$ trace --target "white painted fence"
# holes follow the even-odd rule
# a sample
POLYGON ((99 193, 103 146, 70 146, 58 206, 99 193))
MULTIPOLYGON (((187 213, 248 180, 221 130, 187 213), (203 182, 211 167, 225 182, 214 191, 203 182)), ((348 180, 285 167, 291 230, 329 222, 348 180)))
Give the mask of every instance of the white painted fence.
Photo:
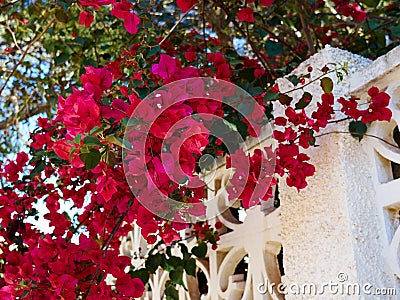
MULTIPOLYGON (((328 47, 300 65, 293 73, 305 73, 308 66, 314 66, 313 78, 319 76, 318 69, 329 63, 348 63, 349 76, 334 87, 335 97, 354 95, 366 100, 367 90, 373 85, 391 94, 392 122, 377 122, 370 126, 367 137, 359 142, 348 134, 340 133, 327 134, 317 139, 318 146, 307 151, 316 167, 316 175, 308 180, 309 186, 299 193, 281 182, 279 186, 281 206, 275 210, 272 201, 253 208, 239 218, 234 209, 226 211, 211 222, 219 221, 223 223, 221 239, 217 251, 210 249, 207 259, 197 261, 200 280, 190 276, 185 279, 189 291, 180 290, 180 299, 230 299, 400 299, 400 262, 399 258, 400 232, 400 149, 385 142, 395 145, 400 142, 400 134, 395 129, 400 120, 400 47, 396 48, 374 62, 339 49, 328 47)), ((132 256, 132 264, 137 265, 141 264, 146 253, 146 246, 137 227, 122 244, 121 254, 132 256)), ((224 187, 229 179, 223 165, 213 175, 209 193, 215 193, 220 204, 228 201, 224 187)), ((169 275, 159 269, 150 281, 150 287, 142 299, 162 300, 164 285, 169 275)), ((322 133, 348 131, 348 120, 330 124, 322 133)), ((307 86, 306 90, 318 97, 322 92, 318 82, 307 86)), ((289 90, 293 87, 287 79, 281 79, 279 84, 282 91, 289 90)), ((266 132, 263 138, 263 145, 271 143, 270 132, 266 132)), ((335 115, 336 120, 342 119, 343 115, 339 112, 335 115)), ((217 205, 207 208, 211 211, 219 209, 217 205)), ((332 79, 337 82, 336 74, 331 74, 332 79)), ((293 92, 294 98, 302 96, 293 92)))

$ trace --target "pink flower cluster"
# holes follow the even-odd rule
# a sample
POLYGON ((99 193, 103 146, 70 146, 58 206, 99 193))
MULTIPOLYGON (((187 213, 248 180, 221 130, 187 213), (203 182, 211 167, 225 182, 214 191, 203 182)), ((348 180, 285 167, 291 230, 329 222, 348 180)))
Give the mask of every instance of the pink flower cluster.
MULTIPOLYGON (((140 23, 140 19, 135 12, 132 11, 134 5, 130 2, 125 0, 118 2, 114 0, 79 0, 80 4, 87 7, 91 7, 96 10, 97 10, 102 6, 113 4, 113 7, 111 11, 111 15, 123 20, 125 29, 131 34, 134 34, 138 32, 138 26, 140 23)), ((84 25, 89 28, 94 19, 93 14, 87 11, 81 11, 79 18, 79 24, 84 25)))
POLYGON ((380 90, 376 87, 371 87, 368 91, 368 95, 372 98, 367 109, 362 110, 358 109, 358 105, 357 98, 352 97, 348 100, 341 98, 337 100, 342 106, 341 111, 356 120, 359 120, 364 123, 367 123, 375 121, 390 121, 392 114, 391 110, 388 108, 390 97, 387 93, 378 91, 380 90))

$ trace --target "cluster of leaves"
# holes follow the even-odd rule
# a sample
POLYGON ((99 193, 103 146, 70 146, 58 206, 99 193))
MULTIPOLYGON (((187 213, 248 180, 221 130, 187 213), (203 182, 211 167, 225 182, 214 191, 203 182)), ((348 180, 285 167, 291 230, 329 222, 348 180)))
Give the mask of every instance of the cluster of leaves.
MULTIPOLYGON (((186 204, 202 203, 207 187, 204 183, 195 189, 184 184, 208 165, 199 161, 204 153, 218 158, 228 154, 227 169, 238 161, 249 164, 249 174, 233 173, 228 191, 230 200, 240 200, 243 207, 248 208, 272 197, 272 185, 277 183, 274 177, 286 176, 287 185, 301 189, 307 186, 306 178, 313 175, 315 170, 302 150, 315 144, 314 134, 326 126, 333 116, 333 82, 326 74, 343 68, 323 69, 319 78, 324 95, 318 100, 306 91, 296 104, 287 93, 281 93, 275 79, 285 74, 325 44, 337 45, 372 58, 389 50, 400 42, 398 1, 282 1, 197 1, 193 0, 163 1, 60 0, 23 2, 2 1, 0 58, 2 63, 1 100, 4 105, 0 121, 0 129, 8 129, 33 115, 47 111, 56 117, 39 118, 38 127, 30 136, 29 155, 23 153, 1 164, 0 215, 0 295, 2 299, 26 298, 35 299, 106 299, 138 297, 145 291, 144 285, 159 267, 171 272, 165 291, 166 298, 177 299, 177 285, 184 286, 183 275, 195 276, 196 270, 194 256, 204 259, 209 245, 215 249, 218 242, 217 232, 206 223, 188 224, 166 220, 147 210, 132 193, 124 173, 122 148, 131 152, 127 177, 137 183, 141 193, 151 200, 154 185, 165 196, 186 204), (201 99, 172 106, 152 122, 147 140, 141 141, 139 131, 131 131, 133 142, 124 140, 129 117, 146 96, 159 87, 177 80, 205 76, 236 84, 253 96, 260 109, 245 102, 239 104, 240 113, 229 106, 201 99), (273 118, 272 101, 284 106, 285 116, 275 119, 276 165, 270 160, 272 149, 259 149, 247 157, 243 151, 229 152, 230 146, 249 136, 258 136, 261 127, 273 118), (134 221, 141 229, 143 238, 154 246, 147 256, 144 268, 132 269, 130 258, 119 255, 120 238, 131 232, 134 221), (163 141, 174 123, 184 118, 189 120, 179 130, 179 134, 191 136, 177 152, 173 140, 164 151, 163 141), (177 183, 168 177, 171 170, 160 165, 164 153, 180 152, 167 165, 174 170, 178 164, 185 174, 177 183), (41 200, 49 212, 44 217, 49 223, 51 234, 45 234, 31 221, 41 216, 36 206, 41 200), (199 243, 190 250, 181 242, 179 230, 192 230, 199 243), (192 117, 200 112, 220 116, 219 125, 192 117), (136 141, 144 143, 144 153, 135 153, 136 141), (115 278, 115 285, 105 284, 108 274, 115 278), (307 110, 311 101, 318 103, 313 111, 307 110), (173 255, 171 248, 179 248, 180 256, 173 255), (67 202, 73 207, 69 210, 62 209, 67 202)), ((358 110, 356 99, 340 100, 344 112, 358 124, 391 119, 387 95, 373 87, 369 93, 372 99, 367 110, 358 110)), ((309 74, 287 77, 299 91, 311 83, 309 74)), ((147 114, 142 115, 141 121, 154 116, 156 109, 169 101, 167 94, 154 106, 149 105, 147 114)), ((364 135, 364 127, 351 125, 352 134, 364 135)), ((5 144, 4 153, 13 145, 5 144)), ((205 211, 188 211, 194 215, 205 211)))
POLYGON ((183 287, 187 292, 188 288, 185 284, 184 276, 196 276, 197 270, 196 259, 205 259, 208 249, 206 242, 200 242, 189 251, 188 247, 184 243, 180 242, 178 243, 173 243, 171 247, 164 248, 162 243, 156 243, 149 252, 145 262, 144 267, 136 269, 132 267, 129 273, 133 278, 140 278, 144 283, 148 283, 151 275, 161 268, 169 273, 169 279, 166 281, 164 293, 167 299, 179 299, 178 286, 183 287))

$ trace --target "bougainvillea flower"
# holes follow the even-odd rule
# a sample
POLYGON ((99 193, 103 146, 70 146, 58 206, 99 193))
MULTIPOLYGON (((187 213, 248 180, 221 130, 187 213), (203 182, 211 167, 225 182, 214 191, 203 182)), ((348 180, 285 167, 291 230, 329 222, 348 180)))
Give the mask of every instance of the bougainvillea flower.
POLYGON ((120 2, 116 2, 114 3, 114 7, 111 11, 111 15, 124 20, 124 26, 129 33, 133 34, 137 33, 138 29, 138 25, 140 24, 140 18, 133 12, 131 10, 133 7, 132 3, 127 1, 124 1, 120 2))
POLYGON ((88 12, 84 11, 82 11, 79 16, 79 24, 83 25, 88 28, 89 28, 94 19, 94 16, 88 12))
POLYGON ((185 13, 190 9, 196 4, 196 0, 177 0, 176 2, 178 7, 182 10, 183 13, 185 13))
POLYGON ((244 7, 237 13, 237 17, 239 21, 244 22, 242 21, 250 22, 254 22, 254 18, 253 9, 249 7, 244 7))

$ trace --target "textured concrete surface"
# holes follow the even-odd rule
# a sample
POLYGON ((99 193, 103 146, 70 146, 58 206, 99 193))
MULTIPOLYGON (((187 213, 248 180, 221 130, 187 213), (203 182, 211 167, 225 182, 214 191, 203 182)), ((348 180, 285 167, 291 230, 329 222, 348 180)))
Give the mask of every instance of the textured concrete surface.
MULTIPOLYGON (((319 146, 307 151, 316 167, 316 174, 308 180, 309 186, 299 193, 294 189, 281 184, 281 206, 282 242, 284 249, 284 259, 285 275, 283 281, 290 286, 293 283, 312 283, 318 285, 317 295, 287 295, 286 299, 397 299, 396 297, 371 295, 347 295, 346 290, 351 284, 359 284, 362 289, 365 284, 378 288, 387 287, 396 287, 397 281, 384 258, 385 231, 380 214, 381 207, 376 202, 374 178, 376 174, 376 163, 367 152, 371 149, 366 140, 360 143, 348 134, 332 133, 316 139, 319 146), (330 282, 338 284, 339 293, 331 292, 326 288, 326 293, 320 294, 323 285, 330 282), (341 292, 341 287, 345 287, 345 293, 341 292)), ((310 64, 316 70, 330 63, 348 63, 349 78, 345 78, 343 82, 338 83, 335 74, 329 74, 335 84, 334 92, 335 99, 357 89, 358 94, 366 94, 366 89, 374 83, 391 74, 400 63, 400 48, 374 62, 342 50, 328 47, 303 63, 293 73, 304 74, 310 64)), ((330 124, 323 132, 348 131, 348 121, 330 124)), ((322 91, 317 81, 304 89, 314 95, 321 95, 322 91)), ((285 79, 281 79, 279 84, 283 92, 293 89, 292 84, 285 79)), ((299 98, 303 92, 294 92, 292 97, 299 98)), ((336 119, 344 118, 341 113, 337 113, 336 119)), ((319 76, 319 72, 313 72, 312 78, 319 76)), ((312 100, 318 102, 318 96, 312 100)), ((393 80, 390 76, 386 80, 393 80)))

